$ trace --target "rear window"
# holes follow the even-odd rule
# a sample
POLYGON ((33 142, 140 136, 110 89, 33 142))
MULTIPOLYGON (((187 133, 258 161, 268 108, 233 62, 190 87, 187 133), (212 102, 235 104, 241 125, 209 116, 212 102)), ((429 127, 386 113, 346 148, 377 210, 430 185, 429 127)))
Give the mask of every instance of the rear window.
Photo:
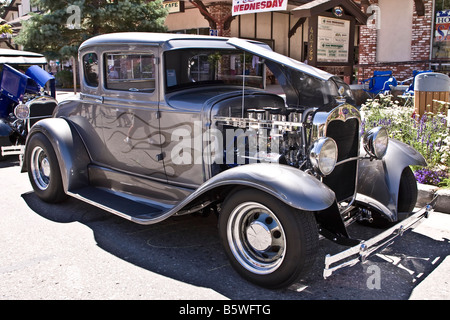
POLYGON ((88 53, 83 56, 83 65, 84 75, 85 81, 87 85, 93 87, 97 87, 98 85, 98 58, 96 53, 88 53))

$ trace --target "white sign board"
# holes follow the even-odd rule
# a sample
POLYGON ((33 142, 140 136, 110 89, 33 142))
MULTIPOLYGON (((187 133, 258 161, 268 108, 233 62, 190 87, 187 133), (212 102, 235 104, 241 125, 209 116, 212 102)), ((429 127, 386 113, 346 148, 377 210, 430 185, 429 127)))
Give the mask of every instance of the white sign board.
POLYGON ((350 21, 322 16, 318 16, 318 20, 317 62, 348 62, 349 56, 350 28, 350 21))
POLYGON ((287 9, 288 0, 233 0, 232 14, 233 16, 238 15, 252 13, 264 12, 273 11, 282 11, 287 9))

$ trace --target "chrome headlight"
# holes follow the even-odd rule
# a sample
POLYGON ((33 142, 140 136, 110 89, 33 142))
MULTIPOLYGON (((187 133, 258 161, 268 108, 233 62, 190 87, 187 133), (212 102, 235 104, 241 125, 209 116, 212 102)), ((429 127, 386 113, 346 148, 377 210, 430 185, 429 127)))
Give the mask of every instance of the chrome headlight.
POLYGON ((14 115, 19 119, 21 119, 23 120, 28 118, 30 113, 30 109, 28 105, 21 102, 15 107, 14 111, 14 115))
POLYGON ((314 142, 313 146, 310 152, 310 160, 315 170, 319 171, 323 176, 329 175, 333 171, 335 167, 338 155, 338 151, 336 142, 331 138, 324 137, 314 142))
POLYGON ((382 127, 377 127, 372 129, 364 136, 363 141, 364 148, 368 154, 380 160, 386 153, 388 147, 389 137, 386 128, 382 127))

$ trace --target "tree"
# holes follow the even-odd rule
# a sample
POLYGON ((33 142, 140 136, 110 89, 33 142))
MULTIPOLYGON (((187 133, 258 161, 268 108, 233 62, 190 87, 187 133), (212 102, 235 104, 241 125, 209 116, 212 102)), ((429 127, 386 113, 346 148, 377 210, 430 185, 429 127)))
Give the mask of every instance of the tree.
POLYGON ((30 13, 32 17, 23 23, 22 30, 15 39, 16 43, 23 46, 25 50, 39 52, 52 59, 59 58, 67 58, 76 55, 79 45, 85 40, 99 34, 115 32, 162 32, 167 31, 164 22, 168 12, 162 5, 162 0, 151 1, 139 0, 71 0, 67 1, 53 0, 32 0, 34 5, 39 6, 41 13, 30 13))
POLYGON ((10 4, 11 0, 0 0, 0 17, 4 17, 5 9, 9 4, 10 4))

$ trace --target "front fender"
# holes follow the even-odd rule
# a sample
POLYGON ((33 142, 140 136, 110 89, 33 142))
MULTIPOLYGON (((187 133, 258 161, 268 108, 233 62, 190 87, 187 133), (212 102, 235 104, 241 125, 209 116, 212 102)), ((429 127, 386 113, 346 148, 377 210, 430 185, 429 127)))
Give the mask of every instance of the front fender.
POLYGON ((311 211, 321 211, 330 207, 335 201, 335 193, 325 185, 315 178, 300 170, 289 166, 276 164, 261 164, 244 165, 229 169, 213 177, 200 187, 196 192, 201 192, 222 186, 229 185, 252 187, 263 191, 277 198, 288 205, 300 210, 311 211))
MULTIPOLYGON (((41 120, 34 125, 28 135, 25 147, 25 156, 27 153, 28 142, 33 135, 37 133, 42 133, 48 138, 52 145, 58 160, 61 172, 62 180, 65 192, 79 187, 88 185, 88 173, 87 166, 90 162, 90 158, 82 141, 75 129, 70 125, 68 121, 62 118, 51 118, 41 120)), ((22 172, 26 170, 26 165, 27 157, 25 157, 22 172)))
POLYGON ((371 160, 365 159, 360 162, 359 167, 357 195, 357 200, 362 198, 364 202, 371 202, 371 205, 383 214, 391 221, 397 221, 398 217, 397 206, 401 174, 405 168, 412 165, 421 166, 426 166, 427 164, 423 156, 413 148, 395 139, 390 139, 388 148, 386 154, 382 160, 371 160))
POLYGON ((346 244, 348 240, 348 234, 339 212, 336 201, 334 192, 327 186, 312 176, 300 170, 290 166, 277 164, 250 164, 236 167, 220 173, 209 180, 198 189, 189 198, 196 198, 199 193, 203 193, 224 186, 242 186, 255 188, 261 190, 294 208, 300 210, 314 212, 318 223, 320 226, 320 233, 326 237, 346 244))

